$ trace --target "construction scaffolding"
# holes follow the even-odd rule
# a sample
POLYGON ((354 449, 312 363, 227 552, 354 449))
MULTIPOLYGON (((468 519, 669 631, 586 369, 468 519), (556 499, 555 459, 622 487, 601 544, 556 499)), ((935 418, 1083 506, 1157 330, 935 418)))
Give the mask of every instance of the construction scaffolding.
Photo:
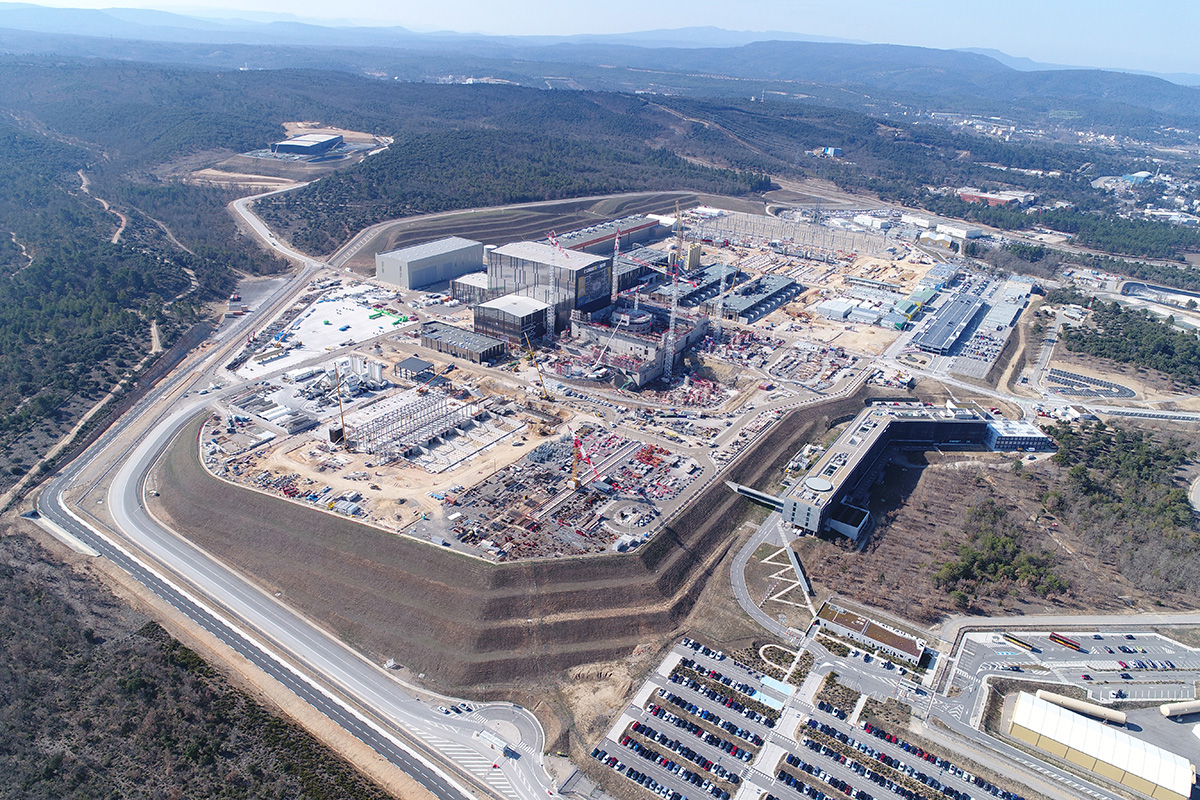
POLYGON ((415 401, 362 424, 347 427, 345 437, 351 451, 379 456, 382 464, 407 456, 414 450, 425 448, 454 429, 469 427, 480 410, 475 404, 452 406, 444 395, 431 394, 418 397, 415 401))

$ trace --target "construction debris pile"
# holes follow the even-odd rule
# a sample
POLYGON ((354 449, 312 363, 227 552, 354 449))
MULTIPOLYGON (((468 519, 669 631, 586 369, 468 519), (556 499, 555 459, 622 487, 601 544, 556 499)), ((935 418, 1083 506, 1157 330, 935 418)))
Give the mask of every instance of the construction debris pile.
POLYGON ((771 374, 782 379, 794 381, 810 389, 818 391, 823 390, 836 383, 843 371, 852 367, 858 363, 858 357, 849 354, 841 347, 799 346, 785 354, 771 369, 771 374))

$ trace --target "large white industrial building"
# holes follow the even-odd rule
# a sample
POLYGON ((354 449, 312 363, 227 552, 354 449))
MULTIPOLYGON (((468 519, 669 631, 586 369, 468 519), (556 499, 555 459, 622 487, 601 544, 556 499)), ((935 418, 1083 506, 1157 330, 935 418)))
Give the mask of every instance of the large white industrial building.
POLYGON ((1141 740, 1117 728, 1080 715, 1022 691, 1017 696, 1012 713, 1009 730, 1011 736, 1104 778, 1157 800, 1188 800, 1195 781, 1195 768, 1186 758, 1141 740))
POLYGON ((450 237, 423 244, 376 254, 376 278, 381 281, 407 289, 417 289, 434 284, 442 283, 466 274, 479 271, 483 263, 483 245, 479 242, 458 237, 450 237))

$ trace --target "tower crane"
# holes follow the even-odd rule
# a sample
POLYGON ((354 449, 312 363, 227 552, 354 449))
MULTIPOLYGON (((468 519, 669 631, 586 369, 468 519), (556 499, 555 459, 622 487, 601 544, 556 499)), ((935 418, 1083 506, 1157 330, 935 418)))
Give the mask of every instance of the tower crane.
POLYGON ((527 347, 529 356, 537 371, 542 389, 544 400, 548 402, 554 402, 554 398, 548 391, 546 387, 543 374, 537 361, 536 356, 529 339, 528 333, 525 333, 525 340, 527 347))
POLYGON ((614 242, 614 248, 611 267, 611 282, 610 305, 615 306, 617 302, 618 294, 618 283, 617 262, 620 252, 620 246, 621 232, 617 227, 614 242))
MULTIPOLYGON (((673 270, 664 269, 627 254, 626 258, 638 264, 672 279, 671 303, 666 344, 668 351, 668 356, 664 368, 664 377, 667 383, 671 382, 673 374, 674 353, 678 312, 679 286, 679 263, 678 256, 675 260, 675 266, 673 270)), ((677 238, 677 257, 679 246, 678 242, 682 239, 681 233, 677 238)), ((694 287, 696 283, 684 280, 694 287)))
POLYGON ((676 243, 673 276, 673 286, 671 296, 671 307, 668 332, 666 341, 667 351, 667 357, 664 366, 663 380, 668 386, 672 383, 674 375, 674 363, 676 340, 676 332, 679 292, 678 281, 683 255, 683 229, 678 202, 677 201, 675 218, 676 230, 676 243))
MULTIPOLYGON (((715 303, 715 313, 714 313, 711 326, 713 330, 715 341, 720 342, 723 337, 723 312, 725 296, 725 284, 727 276, 728 263, 723 260, 721 261, 720 280, 718 290, 718 294, 715 303)), ((735 281, 737 272, 735 268, 735 281)))

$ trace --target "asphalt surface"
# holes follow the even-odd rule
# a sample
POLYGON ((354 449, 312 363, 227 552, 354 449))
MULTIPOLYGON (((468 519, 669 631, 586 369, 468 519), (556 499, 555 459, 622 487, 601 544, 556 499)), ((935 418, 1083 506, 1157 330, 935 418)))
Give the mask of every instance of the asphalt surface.
POLYGON ((279 253, 306 265, 300 273, 261 304, 257 312, 223 329, 216 339, 227 343, 195 358, 154 389, 39 494, 37 509, 43 518, 126 571, 147 588, 420 783, 441 800, 457 800, 482 793, 505 800, 524 800, 553 794, 553 785, 543 769, 544 734, 534 715, 512 704, 483 705, 463 715, 440 712, 439 705, 453 706, 458 700, 432 695, 427 702, 418 699, 395 676, 359 655, 326 631, 153 519, 143 505, 144 477, 170 441, 195 415, 205 413, 208 402, 239 390, 236 384, 202 399, 166 406, 161 402, 187 385, 227 380, 220 372, 229 355, 226 347, 238 345, 249 330, 266 324, 308 281, 318 265, 278 242, 245 207, 254 197, 233 204, 253 230, 279 253), (99 477, 88 476, 93 489, 107 479, 110 487, 104 499, 118 531, 103 532, 70 507, 64 495, 93 463, 106 465, 99 477), (134 445, 124 446, 120 439, 135 423, 147 423, 134 445), (506 757, 495 743, 511 745, 506 757))
POLYGON ((292 691, 298 696, 399 767, 442 800, 456 800, 469 795, 446 778, 402 748, 347 708, 292 671, 285 663, 273 657, 261 646, 224 619, 214 614, 183 591, 104 537, 98 535, 67 512, 59 502, 62 491, 70 484, 71 476, 67 475, 55 481, 39 497, 37 512, 127 572, 151 591, 183 613, 190 619, 292 691))

